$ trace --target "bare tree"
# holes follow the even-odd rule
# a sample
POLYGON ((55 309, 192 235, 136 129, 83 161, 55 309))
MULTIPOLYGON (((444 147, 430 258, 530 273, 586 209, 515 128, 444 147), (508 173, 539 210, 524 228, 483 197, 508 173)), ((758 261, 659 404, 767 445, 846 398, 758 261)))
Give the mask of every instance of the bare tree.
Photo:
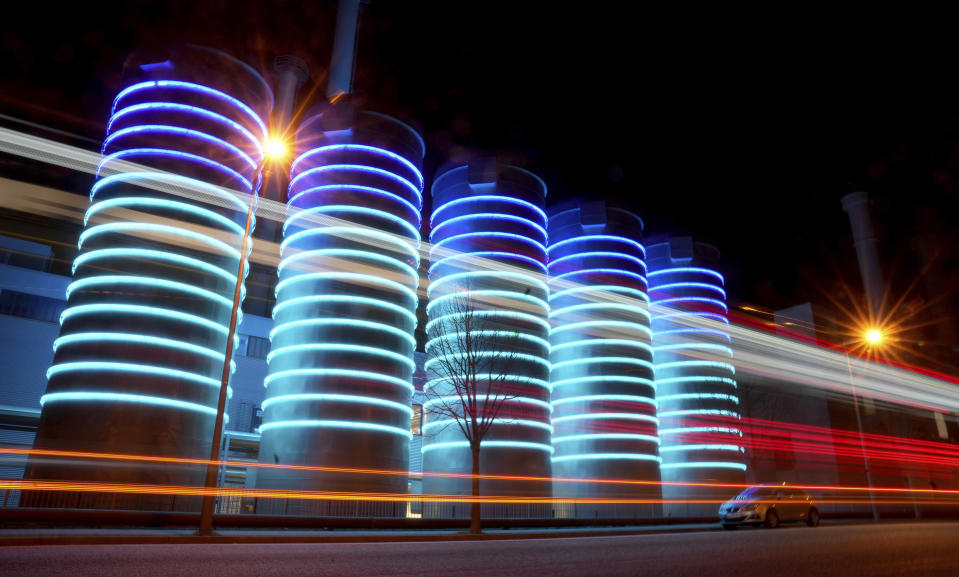
POLYGON ((466 289, 445 298, 438 307, 438 312, 428 327, 429 340, 427 347, 431 385, 426 392, 430 418, 438 418, 447 422, 435 434, 455 425, 468 443, 472 456, 472 493, 470 533, 480 533, 480 453, 483 440, 497 421, 505 405, 517 396, 510 391, 505 383, 513 368, 519 336, 517 332, 506 330, 495 320, 497 313, 478 305, 471 291, 466 289))

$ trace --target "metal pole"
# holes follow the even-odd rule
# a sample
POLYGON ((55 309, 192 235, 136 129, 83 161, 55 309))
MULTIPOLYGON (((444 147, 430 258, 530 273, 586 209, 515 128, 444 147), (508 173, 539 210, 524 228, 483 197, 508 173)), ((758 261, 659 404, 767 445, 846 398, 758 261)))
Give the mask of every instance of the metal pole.
MULTIPOLYGON (((249 247, 252 222, 259 191, 262 184, 262 175, 268 158, 264 156, 254 173, 253 180, 253 187, 251 191, 238 267, 229 326, 216 415, 210 454, 204 486, 207 490, 216 489, 219 465, 220 448, 231 366, 230 361, 232 356, 241 292, 249 247)), ((216 496, 213 490, 203 496, 200 523, 198 534, 209 535, 213 533, 212 522, 216 496)))
POLYGON ((869 494, 873 520, 877 521, 879 517, 874 498, 872 487, 871 475, 866 450, 864 444, 862 425, 859 409, 858 397, 856 391, 852 369, 847 346, 844 341, 843 347, 847 365, 854 404, 854 413, 856 418, 857 430, 859 437, 861 450, 864 464, 865 474, 869 494))

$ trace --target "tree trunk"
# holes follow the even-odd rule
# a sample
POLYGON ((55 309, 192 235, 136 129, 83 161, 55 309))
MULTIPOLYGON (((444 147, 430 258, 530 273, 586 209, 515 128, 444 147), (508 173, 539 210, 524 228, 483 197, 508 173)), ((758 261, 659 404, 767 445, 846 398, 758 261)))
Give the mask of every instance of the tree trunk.
POLYGON ((480 520, 481 514, 481 505, 478 499, 480 494, 480 481, 479 477, 480 469, 480 446, 472 448, 472 491, 471 514, 470 527, 469 531, 472 535, 482 533, 480 520))

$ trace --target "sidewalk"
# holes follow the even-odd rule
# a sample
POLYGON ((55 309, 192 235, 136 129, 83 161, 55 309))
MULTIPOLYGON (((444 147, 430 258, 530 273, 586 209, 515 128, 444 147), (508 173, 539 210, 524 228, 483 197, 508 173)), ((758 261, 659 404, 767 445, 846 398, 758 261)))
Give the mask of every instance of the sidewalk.
POLYGON ((399 542, 561 538, 691 532, 721 529, 719 523, 698 523, 693 524, 666 524, 608 527, 585 527, 509 529, 486 529, 482 535, 471 535, 459 529, 415 530, 378 530, 224 529, 211 536, 197 536, 194 529, 178 528, 105 528, 0 528, 0 546, 106 544, 156 544, 305 543, 399 542))

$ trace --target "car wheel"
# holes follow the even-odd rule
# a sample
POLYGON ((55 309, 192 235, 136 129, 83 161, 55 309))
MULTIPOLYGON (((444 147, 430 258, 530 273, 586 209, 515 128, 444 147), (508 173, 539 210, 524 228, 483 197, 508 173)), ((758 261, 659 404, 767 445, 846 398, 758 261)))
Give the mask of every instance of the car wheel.
POLYGON ((772 529, 778 527, 779 523, 779 519, 778 515, 774 509, 771 509, 767 511, 764 523, 765 527, 772 529))
POLYGON ((722 525, 725 530, 733 530, 737 529, 737 525, 733 524, 724 524, 722 525))
POLYGON ((807 517, 807 525, 811 527, 817 527, 820 522, 820 516, 816 508, 810 508, 807 517))

